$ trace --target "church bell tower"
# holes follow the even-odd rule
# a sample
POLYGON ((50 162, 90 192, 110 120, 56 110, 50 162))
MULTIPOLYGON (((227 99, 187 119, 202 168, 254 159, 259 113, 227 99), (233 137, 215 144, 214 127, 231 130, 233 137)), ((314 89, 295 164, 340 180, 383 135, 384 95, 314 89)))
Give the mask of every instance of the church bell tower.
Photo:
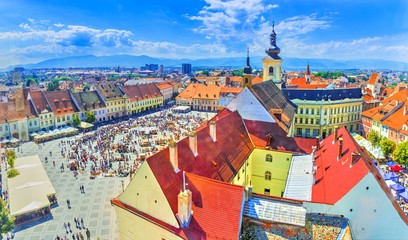
POLYGON ((247 54, 246 65, 243 70, 243 87, 248 87, 246 88, 252 89, 252 80, 254 76, 252 73, 252 69, 250 65, 249 50, 248 48, 247 50, 247 54))
POLYGON ((281 88, 282 82, 282 61, 283 61, 278 54, 280 53, 280 49, 276 44, 276 34, 274 30, 274 23, 272 27, 272 32, 270 35, 270 47, 265 50, 267 56, 263 58, 263 81, 272 81, 280 88, 281 88))

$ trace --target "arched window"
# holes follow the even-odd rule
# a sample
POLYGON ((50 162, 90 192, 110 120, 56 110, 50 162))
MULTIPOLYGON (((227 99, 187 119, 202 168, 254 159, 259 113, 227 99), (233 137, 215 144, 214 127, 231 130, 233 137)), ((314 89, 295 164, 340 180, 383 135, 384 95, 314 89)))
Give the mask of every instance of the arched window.
POLYGON ((249 82, 248 78, 245 78, 245 84, 248 84, 249 82))
POLYGON ((269 75, 274 75, 274 68, 273 67, 269 67, 269 75))
POLYGON ((271 179, 271 172, 270 171, 266 171, 265 174, 265 180, 266 180, 270 181, 271 179))
POLYGON ((266 157, 265 161, 266 159, 266 162, 272 162, 273 158, 271 154, 267 154, 266 157))

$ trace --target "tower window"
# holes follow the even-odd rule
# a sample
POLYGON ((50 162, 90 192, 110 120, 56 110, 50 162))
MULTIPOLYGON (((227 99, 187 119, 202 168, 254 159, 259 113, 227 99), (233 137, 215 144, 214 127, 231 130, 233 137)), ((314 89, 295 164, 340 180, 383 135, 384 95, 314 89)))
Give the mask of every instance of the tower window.
POLYGON ((265 180, 271 181, 271 172, 270 171, 266 171, 265 174, 265 180))
POLYGON ((272 162, 273 158, 271 154, 267 154, 265 159, 267 163, 268 162, 272 162))
POLYGON ((274 71, 273 67, 269 67, 269 75, 274 75, 274 71))
POLYGON ((245 84, 248 84, 249 82, 248 78, 245 78, 245 84))

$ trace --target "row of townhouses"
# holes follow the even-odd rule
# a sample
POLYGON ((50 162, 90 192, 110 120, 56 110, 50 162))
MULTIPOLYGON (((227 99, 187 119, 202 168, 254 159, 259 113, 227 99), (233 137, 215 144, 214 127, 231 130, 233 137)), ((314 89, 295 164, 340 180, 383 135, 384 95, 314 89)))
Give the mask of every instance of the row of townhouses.
POLYGON ((164 98, 159 88, 153 83, 139 85, 121 86, 113 84, 100 84, 92 86, 91 91, 79 92, 73 92, 69 90, 46 91, 38 90, 31 90, 28 88, 18 90, 10 97, 9 101, 0 103, 0 140, 15 138, 24 141, 28 140, 31 133, 55 129, 73 125, 74 114, 78 114, 81 121, 86 121, 86 113, 91 112, 95 114, 96 122, 108 121, 123 117, 158 108, 164 104, 164 98))

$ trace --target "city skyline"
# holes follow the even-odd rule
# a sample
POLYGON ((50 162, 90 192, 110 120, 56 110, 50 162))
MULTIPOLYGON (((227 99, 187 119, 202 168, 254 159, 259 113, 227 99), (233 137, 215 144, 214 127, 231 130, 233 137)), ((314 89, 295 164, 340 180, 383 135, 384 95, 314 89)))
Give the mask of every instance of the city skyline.
POLYGON ((408 46, 405 40, 408 36, 408 3, 403 1, 330 1, 314 0, 306 3, 294 0, 281 1, 243 0, 227 1, 216 0, 194 1, 183 0, 175 2, 159 1, 153 5, 147 2, 117 1, 62 1, 57 5, 51 1, 33 0, 1 1, 0 8, 3 17, 0 21, 0 68, 21 64, 35 63, 46 59, 90 54, 100 56, 123 54, 170 58, 185 58, 194 59, 244 56, 248 47, 252 56, 262 56, 268 44, 273 22, 278 36, 277 44, 282 50, 281 57, 344 59, 380 59, 407 62, 408 46))

